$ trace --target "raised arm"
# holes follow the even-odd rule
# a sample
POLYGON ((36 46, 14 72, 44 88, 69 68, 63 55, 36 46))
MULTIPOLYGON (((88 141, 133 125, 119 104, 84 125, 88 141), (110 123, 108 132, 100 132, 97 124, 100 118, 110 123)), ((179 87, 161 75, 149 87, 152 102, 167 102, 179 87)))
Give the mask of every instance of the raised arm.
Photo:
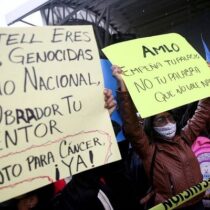
POLYGON ((187 125, 182 129, 181 134, 182 135, 192 144, 194 142, 201 132, 206 130, 207 123, 209 123, 210 121, 210 98, 208 98, 200 100, 198 104, 194 114, 192 118, 188 120, 187 125))
POLYGON ((117 66, 113 66, 112 68, 113 72, 113 76, 117 79, 119 87, 119 91, 117 93, 118 100, 118 104, 120 109, 121 116, 123 120, 123 126, 126 137, 127 137, 136 151, 140 156, 143 159, 148 156, 149 153, 152 148, 153 147, 149 145, 149 141, 148 138, 143 129, 143 127, 140 123, 138 119, 136 114, 136 110, 134 105, 128 92, 124 82, 122 78, 122 70, 117 66))

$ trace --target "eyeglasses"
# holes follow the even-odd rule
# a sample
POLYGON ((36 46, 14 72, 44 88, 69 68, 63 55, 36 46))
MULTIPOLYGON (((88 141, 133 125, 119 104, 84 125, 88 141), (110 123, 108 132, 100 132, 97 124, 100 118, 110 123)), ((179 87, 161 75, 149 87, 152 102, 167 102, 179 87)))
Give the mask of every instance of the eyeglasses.
POLYGON ((169 122, 174 123, 175 121, 172 115, 168 113, 167 115, 163 115, 157 116, 154 118, 153 123, 156 125, 164 125, 168 123, 169 122))

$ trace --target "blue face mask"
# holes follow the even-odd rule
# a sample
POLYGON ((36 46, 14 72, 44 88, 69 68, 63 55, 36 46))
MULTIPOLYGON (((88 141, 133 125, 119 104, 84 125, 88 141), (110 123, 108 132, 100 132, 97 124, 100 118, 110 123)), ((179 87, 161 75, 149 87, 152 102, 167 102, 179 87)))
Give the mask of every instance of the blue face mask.
POLYGON ((163 137, 167 139, 171 139, 175 136, 176 132, 176 123, 168 123, 164 126, 160 127, 153 127, 155 131, 163 137))

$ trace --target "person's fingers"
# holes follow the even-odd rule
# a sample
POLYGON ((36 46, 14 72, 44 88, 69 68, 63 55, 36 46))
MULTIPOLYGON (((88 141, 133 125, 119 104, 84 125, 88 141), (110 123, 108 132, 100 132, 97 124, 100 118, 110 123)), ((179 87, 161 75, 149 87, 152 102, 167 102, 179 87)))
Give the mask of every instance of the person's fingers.
POLYGON ((115 110, 117 103, 114 98, 112 94, 112 90, 108 89, 105 89, 104 92, 104 97, 105 103, 104 107, 108 109, 108 110, 111 115, 114 110, 115 110))
POLYGON ((115 101, 114 97, 112 97, 108 98, 105 102, 105 108, 109 108, 108 109, 111 107, 116 105, 116 101, 115 101))
POLYGON ((107 89, 107 95, 106 93, 107 97, 113 96, 112 95, 112 90, 111 89, 107 89))
POLYGON ((118 83, 119 88, 118 86, 118 88, 122 91, 127 91, 123 78, 123 72, 122 68, 124 68, 123 66, 121 69, 121 67, 114 65, 112 67, 112 74, 116 79, 118 83))
POLYGON ((112 97, 112 90, 108 89, 105 89, 104 92, 105 100, 107 100, 111 95, 112 97))
POLYGON ((107 98, 107 100, 105 102, 105 108, 109 108, 116 105, 116 102, 113 97, 111 97, 107 98))
POLYGON ((113 108, 108 109, 110 115, 113 113, 116 108, 116 105, 112 107, 113 108))
POLYGON ((149 193, 148 193, 145 197, 140 200, 140 204, 144 204, 148 202, 154 194, 154 191, 153 191, 149 193))
POLYGON ((122 69, 118 66, 117 65, 113 65, 111 68, 113 72, 120 73, 122 72, 122 69))
POLYGON ((104 88, 104 91, 103 91, 105 95, 107 93, 108 89, 104 88))
POLYGON ((112 94, 112 90, 108 89, 104 89, 104 96, 105 104, 105 108, 109 108, 109 104, 114 100, 114 98, 112 94))
POLYGON ((113 70, 117 68, 118 68, 120 67, 116 65, 112 65, 111 68, 113 70))
POLYGON ((107 104, 112 104, 114 100, 114 98, 111 94, 111 96, 107 98, 107 104))
POLYGON ((114 110, 115 110, 117 105, 116 101, 111 101, 113 102, 108 105, 110 107, 107 108, 109 112, 109 114, 112 114, 114 110))
POLYGON ((117 101, 114 100, 110 101, 110 102, 105 104, 105 108, 109 109, 116 106, 116 102, 117 101))

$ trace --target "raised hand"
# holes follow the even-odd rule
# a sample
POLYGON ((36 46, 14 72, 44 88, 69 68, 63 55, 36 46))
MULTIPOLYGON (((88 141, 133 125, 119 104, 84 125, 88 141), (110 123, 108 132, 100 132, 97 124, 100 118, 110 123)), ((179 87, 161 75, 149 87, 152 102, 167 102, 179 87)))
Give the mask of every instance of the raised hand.
POLYGON ((121 91, 126 92, 127 90, 127 89, 123 80, 122 75, 123 71, 122 70, 119 66, 115 65, 113 65, 112 68, 112 75, 117 79, 118 83, 118 85, 121 91))
POLYGON ((112 91, 109 89, 104 89, 104 97, 105 105, 104 107, 108 109, 110 115, 111 113, 112 115, 112 113, 115 109, 117 104, 112 94, 112 91))

